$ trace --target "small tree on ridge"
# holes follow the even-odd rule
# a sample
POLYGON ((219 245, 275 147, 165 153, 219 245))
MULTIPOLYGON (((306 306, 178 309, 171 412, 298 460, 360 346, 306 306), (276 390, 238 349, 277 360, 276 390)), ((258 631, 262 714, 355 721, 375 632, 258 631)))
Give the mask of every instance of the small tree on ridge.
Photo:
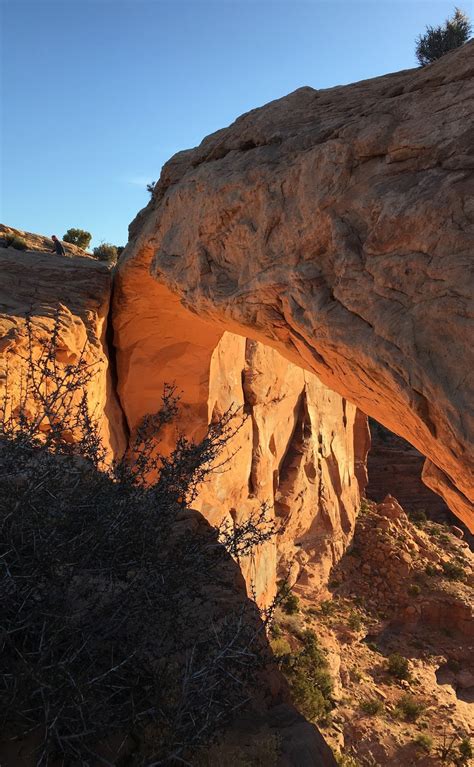
POLYGON ((91 241, 92 237, 91 233, 85 230, 80 229, 76 228, 69 228, 63 237, 63 241, 68 243, 73 244, 84 250, 88 247, 91 241))
POLYGON ((426 34, 419 36, 416 40, 416 56, 420 65, 424 66, 438 59, 450 51, 462 46, 470 37, 472 26, 469 18, 463 11, 456 7, 453 16, 445 21, 444 25, 435 27, 429 26, 426 27, 426 34))

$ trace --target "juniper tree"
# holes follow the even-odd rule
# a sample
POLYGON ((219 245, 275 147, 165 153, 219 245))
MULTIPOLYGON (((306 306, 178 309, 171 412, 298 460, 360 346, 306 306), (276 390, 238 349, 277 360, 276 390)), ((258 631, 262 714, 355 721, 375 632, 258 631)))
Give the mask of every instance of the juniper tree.
POLYGON ((435 27, 427 26, 425 34, 418 37, 416 41, 416 56, 420 65, 424 66, 438 59, 450 51, 463 45, 469 39, 472 27, 469 17, 459 8, 455 8, 453 16, 445 21, 443 26, 439 25, 435 27))

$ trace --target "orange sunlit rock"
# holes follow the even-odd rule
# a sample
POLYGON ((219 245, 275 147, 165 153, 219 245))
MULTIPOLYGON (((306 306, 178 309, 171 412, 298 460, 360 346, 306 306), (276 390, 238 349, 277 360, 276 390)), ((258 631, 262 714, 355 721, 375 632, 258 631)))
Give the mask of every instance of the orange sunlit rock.
MULTIPOLYGON (((59 328, 56 357, 59 373, 63 372, 67 365, 76 365, 83 352, 85 363, 91 371, 91 378, 86 387, 90 414, 98 418, 101 435, 109 456, 121 455, 126 445, 122 414, 114 392, 105 337, 111 291, 111 274, 106 265, 91 258, 74 257, 70 258, 42 252, 20 251, 0 248, 0 396, 3 404, 6 393, 10 410, 18 407, 27 363, 21 359, 28 356, 28 337, 25 318, 30 313, 33 344, 32 355, 37 359, 53 330, 57 311, 59 328)), ((70 442, 74 437, 71 433, 63 432, 63 439, 70 442)), ((40 428, 47 429, 49 424, 45 423, 40 428)))
POLYGON ((233 421, 237 430, 217 460, 218 466, 203 486, 193 504, 213 524, 239 525, 259 513, 263 503, 267 505, 267 520, 276 523, 279 533, 275 539, 260 546, 252 558, 242 558, 241 565, 248 585, 264 603, 274 595, 278 575, 308 581, 315 591, 323 585, 332 564, 340 558, 351 536, 361 491, 355 473, 362 471, 361 483, 365 485, 364 468, 368 444, 366 418, 355 407, 320 383, 315 376, 288 362, 276 350, 227 331, 187 311, 170 289, 154 280, 148 273, 153 251, 146 249, 121 265, 116 276, 113 317, 117 355, 118 393, 132 434, 144 415, 159 410, 164 384, 175 384, 180 400, 179 420, 161 437, 160 451, 173 446, 178 430, 196 441, 205 435, 208 424, 233 409, 237 412, 233 421))
MULTIPOLYGON (((130 242, 123 256, 124 273, 134 261, 194 315, 197 336, 204 322, 215 337, 226 330, 269 343, 293 363, 317 374, 325 384, 410 442, 430 460, 424 476, 431 487, 444 496, 451 509, 472 528, 474 491, 473 411, 472 274, 472 106, 474 102, 474 45, 472 41, 431 65, 327 90, 302 89, 240 117, 234 124, 207 137, 197 149, 179 153, 165 165, 151 201, 130 227, 130 242)), ((136 323, 147 321, 137 302, 136 323)))

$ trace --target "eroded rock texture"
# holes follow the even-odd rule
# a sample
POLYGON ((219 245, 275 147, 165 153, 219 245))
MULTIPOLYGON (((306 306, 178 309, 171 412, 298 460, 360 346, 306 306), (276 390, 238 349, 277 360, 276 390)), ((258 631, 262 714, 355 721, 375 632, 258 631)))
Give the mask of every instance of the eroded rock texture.
POLYGON ((154 275, 158 292, 169 288, 176 300, 196 315, 196 343, 204 321, 217 339, 224 329, 267 342, 296 364, 317 374, 324 383, 409 441, 429 459, 423 477, 467 524, 473 527, 473 399, 472 291, 473 177, 474 43, 470 43, 426 68, 402 72, 320 92, 306 87, 239 118, 233 125, 206 138, 197 149, 179 153, 166 164, 152 200, 131 226, 131 239, 123 258, 123 270, 133 261, 154 275))
MULTIPOLYGON (((275 592, 277 573, 318 589, 325 584, 330 567, 340 558, 352 534, 362 486, 366 483, 364 471, 367 448, 367 422, 355 407, 330 390, 313 375, 292 364, 272 348, 229 332, 189 312, 169 289, 153 280, 149 273, 149 250, 123 263, 116 277, 113 317, 117 352, 118 391, 131 433, 144 416, 159 409, 164 384, 176 383, 181 410, 177 428, 196 440, 205 435, 208 423, 234 408, 239 410, 235 422, 245 419, 218 461, 228 461, 209 478, 193 505, 213 524, 240 524, 259 513, 263 503, 268 506, 267 519, 277 523, 279 533, 276 539, 261 545, 255 555, 240 562, 249 587, 254 589, 259 599, 267 602, 275 592)), ((164 437, 172 445, 177 437, 175 428, 164 437)))
POLYGON ((87 390, 90 413, 97 415, 104 443, 110 455, 120 455, 125 448, 126 442, 122 413, 116 398, 108 359, 105 335, 111 292, 111 274, 107 266, 90 258, 75 257, 71 258, 40 252, 20 251, 0 248, 0 396, 3 404, 6 393, 9 410, 17 408, 21 398, 28 353, 28 336, 25 317, 30 314, 34 357, 51 334, 57 318, 59 328, 58 339, 59 350, 56 361, 60 375, 67 365, 76 365, 82 354, 92 374, 87 390))

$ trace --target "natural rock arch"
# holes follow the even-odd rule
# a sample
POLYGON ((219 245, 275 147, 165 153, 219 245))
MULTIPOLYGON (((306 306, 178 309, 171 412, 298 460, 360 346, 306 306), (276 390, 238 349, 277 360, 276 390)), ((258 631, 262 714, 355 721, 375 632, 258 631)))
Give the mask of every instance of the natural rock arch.
POLYGON ((409 441, 427 457, 424 479, 468 525, 473 526, 473 395, 472 292, 473 172, 474 42, 431 65, 321 92, 306 87, 239 118, 233 125, 206 138, 197 149, 179 153, 165 165, 152 200, 130 226, 130 241, 120 263, 115 313, 119 354, 122 328, 131 317, 120 318, 120 307, 130 270, 136 278, 141 263, 158 287, 199 318, 187 332, 195 343, 203 322, 212 337, 229 330, 272 345, 291 361, 315 373, 327 385, 409 441))

